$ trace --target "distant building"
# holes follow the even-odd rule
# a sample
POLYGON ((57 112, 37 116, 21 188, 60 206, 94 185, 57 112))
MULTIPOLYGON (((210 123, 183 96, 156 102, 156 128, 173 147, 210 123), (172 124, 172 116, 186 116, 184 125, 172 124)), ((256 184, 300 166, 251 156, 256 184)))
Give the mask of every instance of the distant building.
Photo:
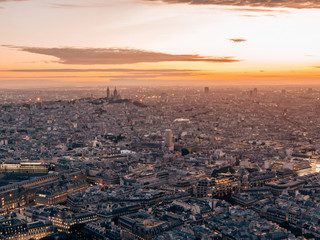
POLYGON ((53 223, 53 226, 58 228, 59 231, 64 231, 68 232, 73 225, 91 222, 97 220, 97 216, 95 213, 85 212, 75 213, 64 211, 62 211, 55 214, 53 216, 49 216, 49 220, 53 223))
POLYGON ((115 87, 113 97, 116 98, 118 97, 118 93, 116 88, 115 87))
POLYGON ((199 180, 199 181, 196 187, 195 192, 196 197, 221 197, 229 194, 232 193, 238 192, 241 188, 241 184, 240 180, 239 180, 231 174, 224 174, 220 175, 215 178, 207 178, 199 180))
POLYGON ((204 90, 205 94, 208 94, 209 92, 209 87, 205 87, 204 90))
POLYGON ((168 102, 168 97, 167 93, 161 93, 161 102, 168 102))
POLYGON ((258 93, 258 89, 256 88, 254 88, 253 93, 253 97, 257 97, 258 93))
POLYGON ((54 167, 50 164, 47 164, 35 162, 30 162, 12 163, 8 163, 2 162, 0 165, 0 172, 22 173, 37 174, 46 174, 54 167))
POLYGON ((40 239, 52 234, 53 234, 53 230, 52 225, 50 222, 43 222, 41 221, 27 224, 20 220, 16 219, 8 219, 0 221, 0 239, 5 240, 18 239, 22 240, 35 239, 40 239))
POLYGON ((84 228, 84 232, 88 235, 88 238, 90 235, 90 239, 101 240, 121 240, 121 231, 118 227, 114 226, 109 222, 105 222, 102 220, 94 222, 89 223, 88 222, 84 228))
POLYGON ((88 186, 86 182, 84 181, 73 181, 73 184, 67 184, 69 185, 64 187, 66 188, 57 188, 56 186, 56 191, 52 190, 53 189, 47 190, 45 190, 37 191, 35 197, 35 203, 41 205, 53 206, 67 201, 67 196, 71 194, 85 190, 88 186))
POLYGON ((109 100, 110 96, 110 90, 108 86, 107 88, 107 97, 109 100))
POLYGON ((113 95, 111 92, 109 88, 110 87, 107 87, 106 96, 107 94, 106 98, 109 99, 116 100, 121 98, 119 93, 117 89, 116 90, 116 86, 113 92, 113 95))
POLYGON ((294 195, 296 190, 302 188, 305 183, 305 181, 304 180, 290 179, 283 179, 276 182, 268 183, 267 182, 265 186, 270 189, 272 193, 276 196, 282 195, 281 194, 282 192, 287 191, 290 195, 294 195))
MULTIPOLYGON (((126 231, 128 235, 123 237, 133 238, 135 236, 136 236, 140 239, 150 240, 154 238, 154 237, 171 229, 171 225, 167 222, 154 218, 153 216, 143 212, 138 212, 140 213, 130 214, 132 215, 123 216, 119 218, 119 226, 126 230, 126 231)), ((128 238, 123 238, 126 239, 128 238)))
POLYGON ((53 175, 48 175, 31 179, 32 180, 27 180, 19 182, 20 183, 15 183, 0 187, 0 208, 7 210, 12 209, 19 207, 24 206, 34 201, 35 197, 35 193, 38 187, 40 186, 44 187, 48 185, 52 185, 58 183, 60 176, 51 174, 53 175))

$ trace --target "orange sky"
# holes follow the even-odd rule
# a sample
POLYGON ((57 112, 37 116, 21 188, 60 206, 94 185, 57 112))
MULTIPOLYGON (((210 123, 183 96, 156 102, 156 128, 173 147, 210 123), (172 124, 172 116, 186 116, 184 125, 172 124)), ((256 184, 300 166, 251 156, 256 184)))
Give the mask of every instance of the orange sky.
POLYGON ((159 1, 147 0, 28 0, 16 1, 0 0, 0 32, 1 38, 0 57, 0 80, 23 80, 40 79, 44 81, 56 80, 63 81, 111 81, 115 84, 124 80, 131 81, 191 80, 195 82, 203 80, 222 83, 285 84, 319 83, 320 75, 320 37, 317 28, 320 18, 320 5, 317 0, 304 1, 294 0, 278 0, 276 6, 261 0, 248 0, 244 6, 237 6, 239 1, 209 0, 204 4, 199 0, 190 1, 168 0, 159 1))

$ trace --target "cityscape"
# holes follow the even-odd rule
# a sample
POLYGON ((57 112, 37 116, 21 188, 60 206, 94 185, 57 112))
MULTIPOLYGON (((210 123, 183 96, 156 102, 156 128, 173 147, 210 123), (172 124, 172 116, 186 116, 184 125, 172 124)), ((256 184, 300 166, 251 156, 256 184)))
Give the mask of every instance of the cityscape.
POLYGON ((315 240, 320 239, 320 37, 319 30, 320 0, 0 0, 0 240, 315 240))
POLYGON ((281 89, 273 87, 249 88, 215 88, 211 87, 193 88, 128 88, 107 87, 94 90, 95 95, 82 89, 70 91, 18 91, 1 94, 1 104, 0 173, 1 239, 223 239, 316 239, 320 237, 320 196, 319 115, 320 107, 320 89, 303 87, 299 88, 290 87, 281 89), (9 96, 20 96, 16 100, 9 96))

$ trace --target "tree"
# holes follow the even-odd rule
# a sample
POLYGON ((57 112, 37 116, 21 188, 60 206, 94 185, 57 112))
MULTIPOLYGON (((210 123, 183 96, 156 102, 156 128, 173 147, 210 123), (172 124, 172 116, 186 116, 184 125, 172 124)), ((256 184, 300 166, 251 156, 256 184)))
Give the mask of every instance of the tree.
POLYGON ((182 156, 188 155, 189 154, 189 150, 185 148, 182 148, 181 151, 182 156))

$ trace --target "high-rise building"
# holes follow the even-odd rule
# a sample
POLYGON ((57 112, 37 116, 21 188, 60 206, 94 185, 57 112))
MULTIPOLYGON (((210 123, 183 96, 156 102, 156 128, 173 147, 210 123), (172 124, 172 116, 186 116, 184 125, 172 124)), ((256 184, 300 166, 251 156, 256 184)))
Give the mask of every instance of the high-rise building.
POLYGON ((170 129, 166 129, 165 132, 165 147, 167 147, 170 151, 174 150, 174 145, 172 139, 172 130, 170 129))
POLYGON ((204 90, 204 91, 207 95, 209 92, 209 87, 205 87, 204 90))
POLYGON ((256 97, 257 97, 258 93, 258 92, 257 88, 254 88, 253 92, 253 96, 256 97))

